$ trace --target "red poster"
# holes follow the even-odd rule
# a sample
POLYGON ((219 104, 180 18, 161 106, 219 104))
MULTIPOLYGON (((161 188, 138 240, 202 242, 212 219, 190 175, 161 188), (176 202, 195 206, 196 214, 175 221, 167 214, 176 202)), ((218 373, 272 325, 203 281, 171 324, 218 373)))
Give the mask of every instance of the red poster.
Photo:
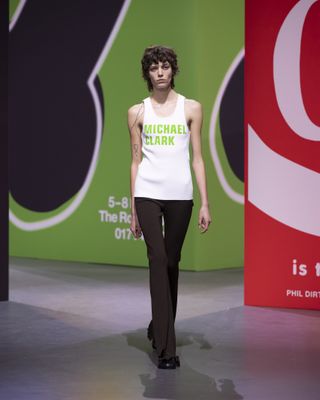
POLYGON ((320 0, 272 0, 266 1, 246 0, 245 74, 246 180, 245 207, 245 304, 253 305, 313 309, 320 309, 320 0))

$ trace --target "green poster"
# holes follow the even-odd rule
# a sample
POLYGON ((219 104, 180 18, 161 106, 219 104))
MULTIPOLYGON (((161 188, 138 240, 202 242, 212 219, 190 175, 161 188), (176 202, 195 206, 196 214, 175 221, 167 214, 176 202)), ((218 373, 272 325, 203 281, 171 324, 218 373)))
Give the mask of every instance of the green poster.
MULTIPOLYGON (((91 126, 96 135, 91 151, 87 169, 78 187, 56 206, 41 208, 38 192, 45 199, 45 191, 50 204, 50 186, 47 180, 33 182, 31 177, 20 192, 13 178, 10 199, 10 254, 15 256, 136 266, 147 266, 146 248, 143 239, 134 240, 130 232, 130 143, 127 125, 127 110, 132 105, 138 103, 148 95, 147 87, 141 76, 140 61, 145 47, 154 44, 163 44, 174 48, 178 55, 180 71, 175 80, 177 92, 201 102, 204 110, 204 120, 202 134, 203 155, 206 166, 208 194, 213 221, 208 232, 202 235, 198 229, 199 194, 194 176, 194 202, 193 215, 184 245, 180 267, 189 271, 243 266, 243 182, 237 157, 241 159, 242 150, 237 143, 243 139, 243 128, 235 119, 234 115, 243 111, 242 95, 238 93, 239 101, 235 101, 234 90, 243 83, 240 66, 243 61, 244 23, 244 1, 221 1, 191 0, 175 2, 164 0, 158 9, 156 1, 132 0, 126 1, 112 23, 112 28, 106 37, 97 57, 87 72, 87 80, 82 83, 91 101, 87 103, 92 115, 96 116, 91 126)), ((19 28, 27 24, 33 11, 27 3, 20 12, 9 34, 14 38, 13 49, 18 40, 23 44, 24 37, 18 38, 19 28)), ((79 153, 76 140, 70 151, 70 163, 65 167, 66 177, 75 164, 74 159, 79 153)), ((39 141, 32 138, 33 130, 23 132, 31 138, 28 142, 30 157, 38 151, 39 141)), ((83 65, 87 52, 75 60, 78 64, 68 70, 68 78, 83 65)), ((90 4, 90 14, 92 18, 101 17, 101 10, 95 9, 93 0, 90 4)), ((88 30, 88 44, 82 28, 79 34, 83 41, 83 49, 90 49, 88 30)), ((38 51, 40 62, 47 47, 45 42, 42 47, 33 48, 34 53, 38 51)), ((10 1, 10 15, 12 19, 17 8, 17 1, 10 1)), ((48 78, 58 70, 46 63, 48 78)), ((39 18, 37 24, 30 25, 30 30, 44 29, 39 18)), ((83 112, 72 114, 73 121, 86 117, 83 112)), ((21 74, 17 55, 12 62, 17 69, 17 75, 21 74)), ((41 137, 46 135, 48 126, 44 124, 41 137)), ((63 84, 63 90, 68 91, 68 79, 63 84)), ((79 50, 79 42, 71 44, 79 50)), ((11 158, 17 156, 13 148, 11 158)), ((59 152, 54 159, 59 162, 59 152)), ((31 92, 30 103, 34 105, 31 92)), ((23 168, 32 168, 27 163, 23 168)), ((48 102, 51 108, 56 104, 48 102)), ((61 16, 61 24, 66 23, 61 16)), ((18 155, 14 162, 19 163, 18 155)))

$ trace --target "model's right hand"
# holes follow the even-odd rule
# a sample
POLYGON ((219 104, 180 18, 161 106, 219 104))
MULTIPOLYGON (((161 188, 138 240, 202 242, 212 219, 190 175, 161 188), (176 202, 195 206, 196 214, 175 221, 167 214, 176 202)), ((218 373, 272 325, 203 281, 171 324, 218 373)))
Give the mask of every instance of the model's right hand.
POLYGON ((130 229, 135 239, 137 239, 142 236, 142 231, 138 220, 137 217, 132 215, 131 218, 131 222, 130 229))

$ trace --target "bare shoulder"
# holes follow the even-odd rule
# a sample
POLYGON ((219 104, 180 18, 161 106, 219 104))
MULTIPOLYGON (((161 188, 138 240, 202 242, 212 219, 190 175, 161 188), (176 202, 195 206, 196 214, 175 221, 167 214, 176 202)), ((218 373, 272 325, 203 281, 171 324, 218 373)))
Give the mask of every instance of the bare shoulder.
POLYGON ((202 115, 202 107, 201 103, 195 100, 191 99, 185 99, 185 109, 188 119, 192 120, 197 117, 201 117, 202 115))
POLYGON ((136 117, 138 114, 140 110, 140 113, 143 109, 143 102, 136 104, 132 106, 128 109, 128 114, 129 118, 131 116, 136 117))
POLYGON ((130 126, 134 125, 136 122, 139 126, 142 122, 144 111, 144 104, 142 101, 141 103, 131 106, 128 110, 128 122, 130 126))
POLYGON ((202 107, 201 103, 196 100, 192 99, 187 99, 187 97, 185 100, 185 104, 189 109, 198 110, 202 109, 202 107))

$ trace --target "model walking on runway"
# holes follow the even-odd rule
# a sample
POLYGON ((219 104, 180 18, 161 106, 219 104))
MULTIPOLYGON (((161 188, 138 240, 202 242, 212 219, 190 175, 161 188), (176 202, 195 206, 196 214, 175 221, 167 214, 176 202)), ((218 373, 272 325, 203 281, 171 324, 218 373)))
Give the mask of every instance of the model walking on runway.
POLYGON ((147 83, 150 94, 142 103, 132 106, 128 111, 128 125, 130 133, 132 157, 131 170, 131 231, 136 239, 143 234, 147 248, 149 268, 152 319, 148 328, 148 336, 158 356, 158 368, 173 369, 181 364, 176 352, 176 342, 174 324, 176 315, 180 256, 182 247, 192 213, 193 201, 193 188, 189 157, 189 143, 191 138, 193 159, 192 163, 201 199, 198 221, 200 232, 206 232, 211 221, 207 193, 205 168, 201 151, 202 108, 200 103, 186 98, 174 90, 174 78, 178 71, 177 57, 173 49, 162 46, 152 46, 145 50, 142 60, 142 74, 147 83), (162 218, 164 222, 164 231, 163 233, 162 218))

